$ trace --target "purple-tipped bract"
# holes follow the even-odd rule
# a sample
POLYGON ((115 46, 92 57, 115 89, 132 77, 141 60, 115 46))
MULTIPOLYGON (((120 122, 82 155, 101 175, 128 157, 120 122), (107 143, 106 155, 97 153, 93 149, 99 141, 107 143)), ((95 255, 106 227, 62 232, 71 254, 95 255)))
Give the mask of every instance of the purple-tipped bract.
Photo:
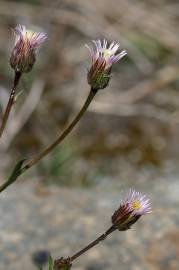
POLYGON ((130 228, 141 216, 146 214, 151 213, 151 204, 148 198, 140 193, 132 189, 130 189, 124 198, 121 202, 120 206, 117 211, 113 214, 112 219, 112 223, 120 230, 126 230, 130 228))
POLYGON ((15 42, 13 50, 11 54, 10 61, 11 67, 17 72, 21 73, 25 72, 29 72, 32 68, 35 62, 37 49, 40 47, 47 37, 45 33, 39 32, 34 32, 26 29, 26 27, 22 25, 18 25, 14 30, 15 38, 15 42))
POLYGON ((127 52, 122 50, 119 54, 118 52, 120 45, 114 42, 114 41, 108 46, 107 42, 105 39, 102 43, 100 40, 93 40, 94 46, 90 46, 86 45, 90 52, 92 63, 90 70, 88 71, 88 75, 87 80, 88 78, 88 83, 91 85, 92 89, 97 90, 105 88, 108 84, 110 79, 110 75, 113 64, 114 64, 127 54, 127 52))

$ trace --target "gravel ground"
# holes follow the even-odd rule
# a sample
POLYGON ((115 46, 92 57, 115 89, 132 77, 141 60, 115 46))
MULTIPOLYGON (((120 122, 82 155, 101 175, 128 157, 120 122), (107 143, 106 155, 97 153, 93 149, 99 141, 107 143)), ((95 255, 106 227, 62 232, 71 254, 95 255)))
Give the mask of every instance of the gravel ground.
MULTIPOLYGON (((0 269, 13 270, 33 270, 37 269, 33 262, 32 257, 40 251, 45 250, 51 252, 54 258, 71 255, 86 244, 94 239, 106 229, 110 226, 110 217, 119 204, 121 191, 120 184, 103 185, 87 189, 71 188, 61 188, 53 186, 45 187, 33 181, 26 181, 25 183, 19 182, 2 193, 0 197, 0 212, 1 216, 0 229, 1 230, 0 237, 0 269)), ((153 206, 153 213, 140 219, 133 227, 132 229, 126 232, 115 232, 104 242, 75 261, 73 265, 74 270, 86 269, 89 270, 106 269, 141 270, 177 270, 179 263, 179 231, 178 227, 179 223, 179 217, 178 213, 179 203, 179 181, 175 177, 168 179, 161 179, 143 184, 135 184, 134 187, 142 192, 144 192, 151 198, 153 206)), ((130 180, 125 186, 131 186, 130 180)))

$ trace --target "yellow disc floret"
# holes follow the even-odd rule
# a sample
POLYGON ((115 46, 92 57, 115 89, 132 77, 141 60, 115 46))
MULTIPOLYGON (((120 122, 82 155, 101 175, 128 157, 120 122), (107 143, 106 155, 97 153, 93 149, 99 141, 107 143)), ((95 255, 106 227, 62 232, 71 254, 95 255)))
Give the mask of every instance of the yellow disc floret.
POLYGON ((111 54, 111 51, 107 49, 105 51, 104 49, 103 55, 106 61, 110 58, 111 54))
POLYGON ((133 209, 133 210, 137 210, 141 209, 141 204, 139 200, 133 200, 131 203, 131 205, 133 209))

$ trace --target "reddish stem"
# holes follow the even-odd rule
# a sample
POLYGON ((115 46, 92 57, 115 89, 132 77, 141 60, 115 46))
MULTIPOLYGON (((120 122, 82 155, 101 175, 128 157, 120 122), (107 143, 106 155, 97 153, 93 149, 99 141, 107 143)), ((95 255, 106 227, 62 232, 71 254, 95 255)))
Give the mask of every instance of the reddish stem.
POLYGON ((0 129, 0 137, 1 137, 3 133, 7 123, 10 113, 11 110, 14 103, 16 91, 17 86, 19 82, 21 75, 21 73, 17 72, 15 72, 15 74, 13 86, 10 94, 8 103, 6 107, 5 112, 3 116, 2 123, 0 129))
POLYGON ((113 224, 109 229, 94 241, 92 242, 84 248, 79 251, 72 256, 70 258, 70 262, 72 262, 73 261, 84 253, 88 251, 90 249, 97 245, 100 242, 106 239, 106 237, 114 231, 116 230, 116 228, 113 224))

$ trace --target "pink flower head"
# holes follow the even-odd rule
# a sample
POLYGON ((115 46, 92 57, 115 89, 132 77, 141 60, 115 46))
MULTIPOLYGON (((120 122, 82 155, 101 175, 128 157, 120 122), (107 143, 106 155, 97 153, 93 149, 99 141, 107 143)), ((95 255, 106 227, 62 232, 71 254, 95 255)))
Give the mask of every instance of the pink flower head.
POLYGON ((108 84, 110 79, 110 75, 113 64, 114 64, 127 54, 127 52, 123 51, 119 53, 117 53, 119 49, 120 45, 116 43, 113 41, 108 47, 107 42, 105 39, 102 43, 100 40, 95 40, 93 41, 94 45, 93 48, 87 45, 85 46, 89 49, 92 61, 92 65, 89 71, 88 72, 88 77, 87 75, 88 82, 91 86, 93 90, 97 90, 105 88, 108 84))
POLYGON ((131 188, 122 201, 118 210, 113 214, 112 219, 112 223, 120 230, 126 230, 130 228, 141 216, 146 214, 151 213, 151 204, 148 198, 140 193, 132 189, 131 188))
POLYGON ((21 73, 25 72, 29 72, 32 68, 35 62, 37 49, 40 47, 47 37, 45 33, 39 32, 33 32, 29 30, 27 30, 25 26, 21 25, 19 25, 14 29, 15 37, 15 44, 12 53, 11 52, 10 63, 11 67, 17 72, 21 73))

